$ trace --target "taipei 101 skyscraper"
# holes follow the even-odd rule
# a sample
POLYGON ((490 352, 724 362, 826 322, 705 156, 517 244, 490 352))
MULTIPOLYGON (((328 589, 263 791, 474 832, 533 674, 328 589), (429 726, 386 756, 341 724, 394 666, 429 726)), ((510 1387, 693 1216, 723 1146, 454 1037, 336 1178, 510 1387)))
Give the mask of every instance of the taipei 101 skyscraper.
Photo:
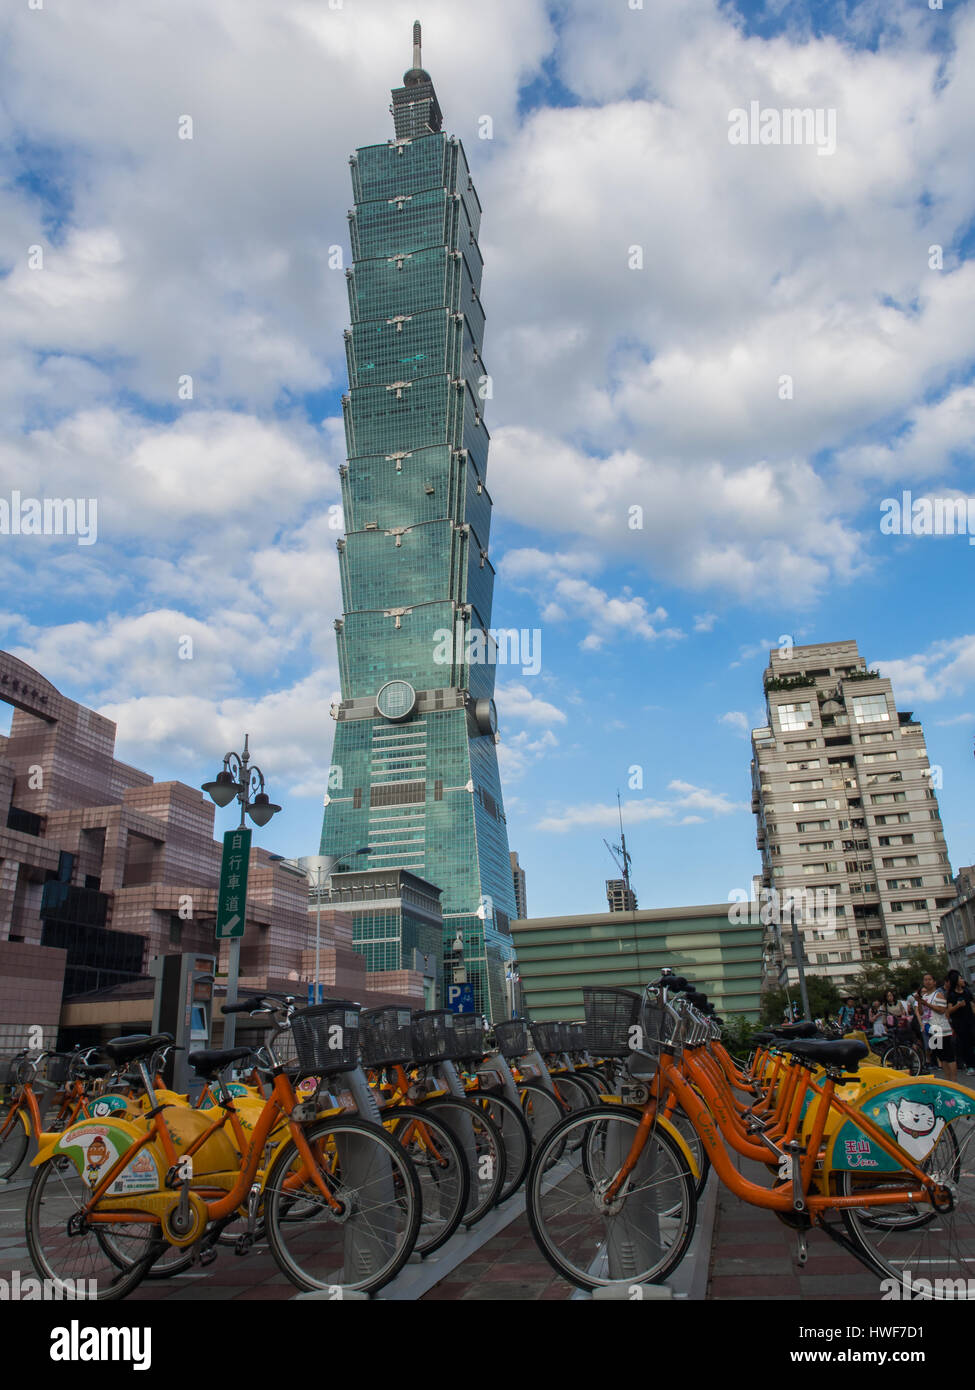
MULTIPOLYGON (((354 861, 356 869, 409 871, 442 889, 445 954, 460 937, 477 1010, 495 1018, 507 1016, 505 968, 513 953, 509 922, 516 912, 497 760, 494 643, 490 631, 494 570, 487 555, 492 505, 486 482, 489 435, 482 416, 489 378, 483 359, 482 261, 477 242, 481 211, 460 140, 442 132, 442 116, 431 78, 421 65, 419 23, 414 25, 413 64, 392 96, 395 137, 384 144, 364 146, 350 157, 355 208, 349 216, 353 263, 347 274, 351 324, 345 335, 350 390, 343 400, 347 461, 341 469, 345 535, 339 542, 343 614, 336 622, 341 691, 321 843, 322 855, 342 855, 368 845, 368 856, 354 861)), ((357 919, 356 944, 376 969, 410 968, 405 949, 379 913, 357 919)))

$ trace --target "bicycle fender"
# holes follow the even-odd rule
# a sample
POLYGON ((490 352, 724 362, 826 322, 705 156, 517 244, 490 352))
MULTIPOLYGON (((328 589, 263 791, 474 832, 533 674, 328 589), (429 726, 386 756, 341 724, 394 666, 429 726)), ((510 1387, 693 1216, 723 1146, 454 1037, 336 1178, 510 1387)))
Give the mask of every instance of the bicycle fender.
MULTIPOLYGON (((975 1093, 957 1083, 919 1078, 902 1079, 884 1082, 865 1091, 856 1101, 855 1108, 862 1111, 916 1162, 923 1160, 935 1145, 945 1124, 964 1116, 975 1116, 975 1093)), ((825 1170, 864 1170, 882 1172, 900 1171, 898 1162, 878 1146, 851 1120, 845 1118, 836 1130, 826 1152, 825 1170)))
MULTIPOLYGON (((110 1122, 82 1120, 62 1132, 41 1136, 55 1141, 41 1147, 31 1166, 38 1166, 45 1161, 60 1155, 69 1158, 90 1188, 94 1188, 100 1180, 99 1174, 109 1168, 145 1134, 145 1128, 122 1119, 114 1119, 110 1122)), ((155 1143, 144 1146, 131 1164, 121 1171, 108 1191, 113 1195, 127 1195, 143 1192, 156 1192, 164 1186, 165 1160, 156 1150, 155 1143)))

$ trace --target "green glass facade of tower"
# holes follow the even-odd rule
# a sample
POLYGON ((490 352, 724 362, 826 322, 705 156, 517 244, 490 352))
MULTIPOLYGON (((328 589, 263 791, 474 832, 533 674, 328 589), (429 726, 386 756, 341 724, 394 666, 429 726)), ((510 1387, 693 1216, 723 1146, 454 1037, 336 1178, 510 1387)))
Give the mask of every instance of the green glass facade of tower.
MULTIPOLYGON (((484 325, 480 296, 482 261, 477 242, 481 211, 461 142, 442 133, 440 111, 430 78, 420 66, 416 31, 413 67, 393 94, 394 140, 361 148, 350 158, 355 208, 349 215, 353 266, 347 271, 351 324, 345 335, 350 390, 343 400, 348 462, 341 469, 345 535, 339 542, 343 615, 336 623, 341 691, 321 846, 327 856, 369 845, 358 866, 410 870, 442 889, 445 953, 460 932, 477 1009, 495 1018, 508 1014, 505 963, 514 955, 509 923, 515 912, 507 833, 497 764, 493 661, 468 659, 469 635, 490 630, 494 573, 488 555, 491 501, 485 485, 489 437, 483 418, 486 373, 481 354, 484 325)), ((387 937, 384 962, 392 961, 387 937)))

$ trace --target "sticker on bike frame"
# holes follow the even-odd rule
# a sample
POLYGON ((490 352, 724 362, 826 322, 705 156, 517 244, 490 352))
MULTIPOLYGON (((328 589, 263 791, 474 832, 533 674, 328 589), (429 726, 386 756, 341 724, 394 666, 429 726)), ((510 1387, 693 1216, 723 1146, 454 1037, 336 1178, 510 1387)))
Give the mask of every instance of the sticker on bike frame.
POLYGON ((87 1102, 82 1108, 82 1116, 87 1119, 102 1119, 107 1118, 118 1112, 128 1112, 128 1103, 125 1097, 113 1094, 111 1095, 104 1095, 87 1102))
MULTIPOLYGON (((131 1148, 134 1141, 125 1131, 114 1126, 84 1123, 73 1127, 62 1135, 55 1147, 55 1152, 65 1154, 73 1162, 89 1188, 94 1189, 116 1161, 131 1148)), ((116 1177, 108 1191, 114 1195, 128 1195, 133 1193, 159 1190, 160 1182, 154 1159, 147 1149, 143 1149, 129 1165, 116 1177)))
MULTIPOLYGON (((226 1084, 226 1089, 233 1098, 237 1098, 246 1097, 249 1093, 246 1085, 235 1082, 231 1082, 226 1084)), ((217 1102, 213 1099, 212 1095, 208 1093, 199 1108, 203 1110, 213 1108, 217 1102)))
MULTIPOLYGON (((924 1160, 937 1143, 946 1124, 963 1116, 975 1116, 975 1095, 962 1088, 940 1083, 906 1084, 900 1081, 867 1094, 859 1108, 917 1162, 924 1160)), ((828 1157, 828 1166, 834 1170, 898 1171, 900 1165, 851 1120, 846 1120, 836 1131, 828 1157)))

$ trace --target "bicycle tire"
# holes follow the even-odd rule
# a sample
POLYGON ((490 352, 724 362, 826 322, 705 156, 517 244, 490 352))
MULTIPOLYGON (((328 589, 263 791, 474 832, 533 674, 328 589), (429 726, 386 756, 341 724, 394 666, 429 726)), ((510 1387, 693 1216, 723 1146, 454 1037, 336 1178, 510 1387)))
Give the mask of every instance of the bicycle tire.
MULTIPOLYGON (((72 1247, 64 1242, 68 1217, 78 1212, 83 1202, 90 1194, 89 1188, 70 1160, 58 1155, 50 1158, 38 1167, 27 1196, 25 1220, 27 1246, 34 1266, 41 1278, 53 1280, 56 1290, 76 1287, 78 1280, 93 1281, 96 1286, 94 1301, 119 1301, 141 1283, 153 1261, 164 1251, 166 1245, 150 1221, 133 1229, 132 1223, 122 1223, 130 1239, 141 1244, 144 1254, 122 1271, 103 1248, 104 1229, 98 1232, 93 1228, 78 1233, 79 1240, 87 1234, 105 1256, 107 1280, 101 1279, 99 1268, 89 1260, 87 1272, 69 1274, 59 1267, 61 1254, 72 1247), (45 1195, 48 1183, 56 1180, 60 1187, 45 1195)), ((78 1261, 84 1259, 80 1244, 76 1249, 78 1261)), ((86 1249, 93 1249, 90 1241, 86 1249)))
POLYGON ((596 1154, 607 1149, 605 1135, 611 1126, 626 1126, 615 1143, 615 1153, 625 1155, 642 1119, 642 1111, 633 1107, 599 1105, 564 1117, 541 1142, 532 1160, 526 1191, 526 1207, 532 1234, 541 1253, 560 1276, 588 1292, 600 1287, 661 1282, 682 1261, 692 1238, 696 1220, 696 1197, 692 1176, 683 1153, 670 1135, 659 1127, 655 1128, 627 1183, 627 1191, 610 1212, 599 1208, 593 1190, 608 1183, 616 1161, 608 1161, 603 1177, 585 1169, 583 1154, 592 1162, 596 1154), (616 1255, 609 1255, 610 1236, 607 1223, 624 1216, 629 1205, 630 1215, 613 1235, 616 1255), (646 1204, 657 1203, 662 1210, 644 1214, 633 1200, 642 1193, 646 1204), (624 1275, 607 1277, 613 1257, 628 1266, 624 1275), (591 1142, 586 1132, 596 1125, 603 1131, 603 1143, 591 1142), (649 1264, 639 1249, 641 1238, 645 1248, 657 1252, 649 1264), (577 1221, 567 1217, 574 1198, 581 1214, 577 1221), (552 1210, 550 1222, 546 1210, 550 1198, 552 1210), (561 1248, 560 1242, 571 1246, 577 1253, 561 1248), (641 1219, 649 1224, 640 1230, 641 1219), (549 1161, 557 1149, 559 1157, 549 1161))
POLYGON ((423 1257, 430 1255, 448 1241, 463 1220, 470 1199, 470 1176, 462 1148, 452 1130, 446 1122, 428 1113, 428 1106, 420 1116, 418 1107, 405 1106, 386 1109, 381 1116, 383 1126, 406 1148, 420 1183, 422 1207, 421 1224, 413 1252, 423 1257), (433 1133, 435 1153, 431 1153, 423 1137, 409 1133, 410 1126, 427 1126, 433 1133), (440 1155, 447 1155, 450 1161, 445 1164, 440 1162, 440 1155))
POLYGON ((22 1163, 29 1147, 29 1124, 22 1109, 0 1118, 0 1130, 9 1124, 9 1128, 0 1139, 0 1178, 9 1181, 22 1163))
POLYGON ((545 1136, 567 1113, 561 1101, 546 1089, 533 1083, 518 1086, 522 1107, 522 1111, 528 1124, 534 1149, 545 1136))
POLYGON ((592 1085, 599 1095, 611 1094, 611 1087, 605 1076, 595 1068, 577 1067, 574 1074, 581 1077, 592 1085))
POLYGON ((532 1148, 531 1131, 523 1113, 519 1107, 505 1095, 476 1091, 468 1094, 471 1101, 484 1109, 500 1130, 505 1149, 505 1180, 496 1205, 501 1205, 521 1187, 526 1179, 531 1160, 532 1148))
POLYGON ((446 1096, 419 1103, 420 1112, 432 1111, 442 1116, 464 1149, 471 1180, 468 1206, 462 1222, 468 1229, 484 1218, 498 1203, 505 1178, 506 1168, 505 1146, 500 1130, 483 1110, 465 1098, 446 1096))
MULTIPOLYGON (((190 1268, 193 1262, 193 1255, 190 1250, 174 1246, 165 1241, 155 1261, 144 1271, 143 1278, 147 1280, 157 1280, 170 1278, 190 1268)), ((96 1237, 105 1253, 119 1269, 128 1269, 133 1262, 128 1251, 120 1247, 111 1230, 96 1229, 96 1237)))
POLYGON ((571 1113, 598 1104, 599 1093, 591 1083, 574 1073, 557 1075, 551 1078, 557 1094, 571 1113))
POLYGON ((280 1268, 301 1290, 330 1290, 340 1297, 342 1289, 371 1293, 385 1285, 401 1270, 411 1255, 421 1225, 422 1201, 419 1181, 404 1148, 379 1125, 352 1115, 332 1120, 317 1121, 305 1128, 305 1137, 312 1149, 329 1158, 329 1165, 318 1167, 325 1184, 343 1205, 343 1211, 336 1217, 308 1173, 299 1198, 283 1186, 290 1175, 299 1178, 305 1165, 292 1138, 279 1151, 264 1188, 264 1215, 268 1244, 280 1268), (287 1208, 296 1202, 311 1204, 319 1219, 302 1219, 291 1224, 298 1235, 289 1246, 287 1208), (348 1234, 342 1236, 343 1252, 340 1257, 333 1243, 326 1248, 326 1235, 349 1230, 356 1220, 360 1244, 345 1252, 350 1243, 348 1234), (363 1218, 362 1192, 371 1188, 371 1210, 387 1213, 387 1225, 370 1226, 363 1218), (344 1161, 356 1173, 346 1192, 341 1170, 344 1161), (353 1279, 344 1278, 347 1260, 353 1264, 353 1279), (364 1161, 364 1149, 372 1144, 372 1157, 364 1161), (398 1232, 391 1225, 397 1213, 401 1217, 398 1232), (318 1261, 318 1270, 309 1268, 312 1259, 318 1261), (303 1237, 300 1249, 291 1248, 303 1237))

